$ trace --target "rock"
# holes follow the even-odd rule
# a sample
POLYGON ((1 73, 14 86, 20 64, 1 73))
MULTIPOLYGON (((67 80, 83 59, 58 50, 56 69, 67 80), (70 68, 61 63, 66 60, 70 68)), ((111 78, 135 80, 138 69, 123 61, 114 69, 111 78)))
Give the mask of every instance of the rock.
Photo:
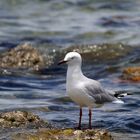
POLYGON ((12 111, 10 112, 0 113, 0 127, 7 128, 23 127, 36 127, 34 128, 38 127, 36 128, 43 126, 41 125, 45 125, 45 122, 38 117, 39 116, 32 114, 34 113, 23 111, 12 111))
POLYGON ((90 140, 113 140, 112 136, 111 135, 108 131, 100 129, 90 129, 92 130, 87 129, 81 130, 77 130, 69 128, 65 129, 59 129, 54 126, 51 126, 47 124, 38 117, 38 116, 26 111, 12 111, 10 112, 0 113, 0 126, 2 131, 1 131, 3 138, 7 138, 14 140, 48 140, 46 139, 53 140, 90 140), (5 134, 9 133, 8 134, 8 135, 5 134))
POLYGON ((121 77, 123 78, 121 79, 134 81, 136 82, 140 81, 140 67, 127 67, 129 68, 125 68, 123 71, 123 73, 121 77))
POLYGON ((110 133, 105 130, 94 129, 88 130, 89 129, 85 130, 81 130, 67 129, 47 129, 43 128, 45 129, 39 129, 37 132, 33 133, 18 133, 14 135, 13 134, 12 140, 20 140, 18 139, 23 140, 48 140, 46 139, 53 140, 113 140, 112 135, 111 137, 110 133))
POLYGON ((44 59, 38 50, 34 48, 29 44, 28 43, 24 43, 24 44, 18 46, 14 48, 13 48, 7 52, 2 53, 0 57, 1 61, 0 62, 0 67, 3 68, 32 68, 33 70, 37 70, 44 66, 45 66, 45 61, 44 59))
POLYGON ((82 56, 84 59, 85 60, 91 61, 94 62, 99 62, 99 61, 101 62, 110 60, 114 60, 124 56, 128 54, 128 53, 132 51, 132 47, 130 46, 126 46, 122 44, 118 43, 120 44, 107 44, 95 45, 97 44, 89 45, 77 45, 69 47, 63 50, 63 55, 67 53, 67 52, 74 51, 79 52, 82 56))

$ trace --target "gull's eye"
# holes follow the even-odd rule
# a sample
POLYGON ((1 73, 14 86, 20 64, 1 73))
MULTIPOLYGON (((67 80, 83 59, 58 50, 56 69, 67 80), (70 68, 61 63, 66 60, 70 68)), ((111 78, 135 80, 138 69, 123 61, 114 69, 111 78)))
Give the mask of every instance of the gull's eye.
POLYGON ((71 57, 71 59, 74 59, 74 57, 71 57))

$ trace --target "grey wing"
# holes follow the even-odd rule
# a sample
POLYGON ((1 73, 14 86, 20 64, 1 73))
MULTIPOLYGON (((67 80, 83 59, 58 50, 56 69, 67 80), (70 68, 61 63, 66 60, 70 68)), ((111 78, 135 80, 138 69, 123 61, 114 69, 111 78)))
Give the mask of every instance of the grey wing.
POLYGON ((88 84, 85 86, 86 92, 87 94, 93 98, 94 98, 95 102, 95 103, 100 104, 102 104, 106 102, 111 102, 116 100, 116 98, 114 96, 114 92, 112 91, 105 90, 98 82, 95 82, 88 84))

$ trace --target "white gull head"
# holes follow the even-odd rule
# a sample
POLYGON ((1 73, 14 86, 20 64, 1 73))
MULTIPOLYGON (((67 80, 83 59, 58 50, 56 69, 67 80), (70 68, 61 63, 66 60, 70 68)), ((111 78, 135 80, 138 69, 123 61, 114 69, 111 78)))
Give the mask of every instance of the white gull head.
POLYGON ((81 65, 82 59, 80 54, 76 52, 70 52, 68 53, 67 53, 64 59, 65 62, 69 65, 81 65))

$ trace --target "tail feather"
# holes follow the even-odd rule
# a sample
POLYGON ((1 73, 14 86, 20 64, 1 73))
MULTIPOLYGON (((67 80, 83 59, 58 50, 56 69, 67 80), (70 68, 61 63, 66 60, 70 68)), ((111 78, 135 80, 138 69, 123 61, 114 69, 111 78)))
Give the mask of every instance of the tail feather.
POLYGON ((115 92, 114 96, 117 98, 120 98, 124 97, 128 95, 133 95, 131 93, 119 91, 120 92, 115 92))

